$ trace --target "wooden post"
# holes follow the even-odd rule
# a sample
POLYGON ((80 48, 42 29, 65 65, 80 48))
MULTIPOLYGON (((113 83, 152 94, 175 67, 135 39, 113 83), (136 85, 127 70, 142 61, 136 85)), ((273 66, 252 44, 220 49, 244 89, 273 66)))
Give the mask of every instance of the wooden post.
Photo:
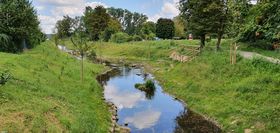
POLYGON ((233 45, 231 43, 230 48, 230 64, 234 64, 232 62, 232 49, 233 45))

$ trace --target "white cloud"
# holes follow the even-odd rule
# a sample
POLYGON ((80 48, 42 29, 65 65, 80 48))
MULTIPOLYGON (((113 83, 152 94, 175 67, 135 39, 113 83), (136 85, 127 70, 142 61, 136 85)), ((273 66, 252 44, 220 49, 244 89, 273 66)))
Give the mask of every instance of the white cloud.
POLYGON ((116 87, 108 85, 109 86, 105 86, 105 91, 104 89, 105 94, 105 98, 113 102, 119 109, 126 108, 132 108, 136 106, 140 101, 145 101, 145 95, 139 92, 138 93, 132 92, 120 92, 116 87), (130 100, 127 100, 128 99, 130 100))
POLYGON ((82 3, 85 3, 85 0, 37 0, 40 2, 44 4, 46 4, 56 6, 73 6, 78 5, 82 3))
POLYGON ((49 12, 50 15, 39 15, 39 19, 41 23, 42 24, 40 24, 43 31, 48 34, 53 33, 53 30, 57 21, 57 20, 62 19, 63 16, 68 15, 72 17, 79 16, 81 16, 83 13, 86 6, 90 6, 93 8, 94 8, 99 5, 101 5, 105 7, 109 7, 105 4, 100 2, 87 2, 84 0, 38 0, 39 4, 41 4, 38 6, 35 7, 38 11, 43 12, 49 12), (49 10, 45 7, 46 6, 48 6, 49 10), (42 5, 46 5, 43 7, 41 5, 42 5))
POLYGON ((146 110, 148 111, 139 112, 134 114, 133 116, 125 118, 125 123, 129 123, 133 124, 133 126, 139 129, 142 129, 149 128, 155 125, 159 119, 161 115, 161 112, 150 110, 146 110))
POLYGON ((50 16, 40 15, 38 16, 41 23, 40 22, 41 29, 42 27, 43 32, 49 34, 49 33, 53 33, 53 31, 55 27, 56 22, 61 19, 62 19, 62 16, 50 16))
POLYGON ((179 15, 179 13, 178 4, 179 0, 174 0, 170 1, 165 1, 163 4, 163 8, 162 6, 161 11, 153 16, 151 16, 149 17, 150 21, 156 22, 159 18, 172 18, 178 15, 179 15))

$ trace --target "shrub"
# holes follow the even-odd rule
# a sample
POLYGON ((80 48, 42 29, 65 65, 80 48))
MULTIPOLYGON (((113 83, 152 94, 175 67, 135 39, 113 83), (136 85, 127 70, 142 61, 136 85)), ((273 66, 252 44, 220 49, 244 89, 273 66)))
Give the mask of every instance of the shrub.
POLYGON ((92 60, 92 61, 96 59, 96 55, 97 56, 95 51, 92 49, 89 51, 88 50, 87 57, 90 59, 88 60, 92 60))
POLYGON ((0 76, 0 85, 5 85, 6 83, 6 81, 7 83, 10 78, 11 80, 11 74, 7 71, 3 71, 5 72, 0 72, 1 73, 0 76))
POLYGON ((145 83, 145 88, 152 90, 155 90, 155 85, 153 81, 151 80, 147 80, 145 83))
POLYGON ((114 34, 111 36, 111 37, 110 41, 113 42, 118 43, 122 43, 127 42, 131 40, 131 38, 127 33, 119 32, 114 34))
POLYGON ((156 89, 155 86, 154 82, 152 80, 148 80, 143 84, 138 84, 140 83, 135 84, 135 88, 140 89, 138 90, 147 91, 145 92, 150 91, 154 91, 156 89))
POLYGON ((108 42, 110 39, 113 33, 114 34, 115 33, 114 29, 110 28, 106 28, 101 34, 101 37, 103 41, 108 42))
POLYGON ((252 46, 253 47, 260 48, 266 50, 273 50, 273 46, 272 43, 266 40, 257 40, 256 42, 252 43, 251 47, 252 46))
POLYGON ((134 35, 133 37, 133 41, 142 41, 143 40, 141 36, 137 35, 134 35))

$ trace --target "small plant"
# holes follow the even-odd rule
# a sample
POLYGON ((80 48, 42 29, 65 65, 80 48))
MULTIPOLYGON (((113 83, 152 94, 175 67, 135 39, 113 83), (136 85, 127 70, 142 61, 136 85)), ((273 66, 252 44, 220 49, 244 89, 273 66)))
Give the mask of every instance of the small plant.
POLYGON ((148 80, 143 84, 138 84, 140 83, 135 84, 135 88, 140 89, 138 90, 146 91, 155 90, 156 89, 155 86, 154 82, 152 80, 148 80))
POLYGON ((87 54, 88 59, 93 61, 96 60, 97 55, 96 54, 95 50, 92 49, 88 51, 87 54))
POLYGON ((143 84, 138 84, 140 83, 135 84, 135 88, 140 89, 138 90, 144 91, 147 99, 152 99, 154 96, 156 88, 154 82, 152 80, 148 80, 143 84))
POLYGON ((7 81, 8 83, 8 79, 9 81, 12 77, 11 74, 7 71, 3 71, 5 72, 1 72, 0 77, 0 85, 5 85, 6 83, 7 81))
POLYGON ((151 80, 147 80, 145 84, 145 88, 152 90, 155 90, 155 86, 153 81, 151 80))

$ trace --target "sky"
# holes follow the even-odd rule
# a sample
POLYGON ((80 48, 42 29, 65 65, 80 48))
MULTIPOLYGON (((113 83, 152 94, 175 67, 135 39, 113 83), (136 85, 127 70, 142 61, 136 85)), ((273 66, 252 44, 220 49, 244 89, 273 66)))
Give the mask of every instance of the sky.
POLYGON ((78 16, 82 15, 86 6, 97 7, 95 6, 101 5, 105 7, 111 7, 127 9, 133 12, 137 12, 142 13, 148 16, 150 21, 156 22, 158 18, 173 18, 179 14, 179 10, 177 9, 179 0, 33 0, 32 3, 37 11, 39 19, 41 23, 40 25, 44 33, 49 34, 53 33, 56 21, 62 19, 63 15, 68 15, 72 17, 78 16))

